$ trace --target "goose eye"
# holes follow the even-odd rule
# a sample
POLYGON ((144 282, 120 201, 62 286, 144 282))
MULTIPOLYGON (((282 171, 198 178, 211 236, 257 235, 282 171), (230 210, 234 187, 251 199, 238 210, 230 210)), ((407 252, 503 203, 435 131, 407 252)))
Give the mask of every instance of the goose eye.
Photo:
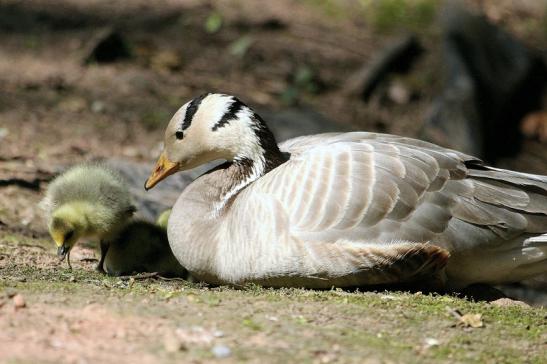
POLYGON ((184 135, 183 131, 176 131, 175 135, 176 139, 180 140, 183 139, 184 135))

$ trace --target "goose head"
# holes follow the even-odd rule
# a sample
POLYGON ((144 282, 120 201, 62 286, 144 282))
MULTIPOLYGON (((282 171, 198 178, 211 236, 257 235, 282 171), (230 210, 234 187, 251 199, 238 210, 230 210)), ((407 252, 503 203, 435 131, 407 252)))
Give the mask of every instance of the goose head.
POLYGON ((57 252, 59 256, 63 257, 69 253, 72 248, 81 237, 85 235, 86 230, 88 230, 88 224, 85 217, 77 203, 73 204, 67 204, 61 207, 54 212, 48 225, 48 229, 59 250, 57 252))
POLYGON ((237 163, 245 163, 258 170, 265 170, 268 166, 270 160, 280 153, 274 137, 262 119, 250 108, 234 96, 223 94, 214 94, 208 93, 197 97, 183 105, 174 115, 167 126, 164 137, 164 148, 152 173, 144 185, 147 191, 168 176, 179 171, 191 169, 203 164, 217 160, 225 160, 237 163))

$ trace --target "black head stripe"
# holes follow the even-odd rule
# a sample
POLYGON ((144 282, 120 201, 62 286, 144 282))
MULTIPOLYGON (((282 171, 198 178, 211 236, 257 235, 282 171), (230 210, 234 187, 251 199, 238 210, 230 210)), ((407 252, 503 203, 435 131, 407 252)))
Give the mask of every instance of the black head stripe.
POLYGON ((203 100, 203 99, 209 95, 209 93, 205 93, 191 100, 186 110, 185 116, 183 122, 181 126, 181 130, 185 130, 186 129, 190 126, 194 116, 198 109, 200 104, 203 100))
POLYGON ((236 116, 239 111, 246 106, 240 100, 234 97, 233 96, 233 101, 228 108, 226 112, 218 122, 212 127, 212 131, 215 131, 229 123, 232 120, 236 119, 236 116))

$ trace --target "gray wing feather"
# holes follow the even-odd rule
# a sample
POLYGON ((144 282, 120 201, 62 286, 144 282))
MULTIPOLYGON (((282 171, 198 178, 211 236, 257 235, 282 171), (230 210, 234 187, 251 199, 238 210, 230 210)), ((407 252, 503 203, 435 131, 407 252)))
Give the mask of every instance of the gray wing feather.
POLYGON ((547 233, 547 177, 537 176, 486 167, 476 158, 422 141, 383 134, 355 132, 357 133, 325 134, 292 139, 282 144, 280 148, 292 154, 291 160, 274 173, 261 180, 268 180, 267 184, 256 183, 253 187, 277 196, 283 201, 291 222, 291 228, 302 236, 315 236, 372 239, 376 238, 417 240, 421 238, 447 240, 447 236, 442 236, 457 220, 480 227, 480 229, 469 228, 473 233, 466 238, 479 240, 475 244, 490 243, 497 239, 509 240, 521 234, 547 233))

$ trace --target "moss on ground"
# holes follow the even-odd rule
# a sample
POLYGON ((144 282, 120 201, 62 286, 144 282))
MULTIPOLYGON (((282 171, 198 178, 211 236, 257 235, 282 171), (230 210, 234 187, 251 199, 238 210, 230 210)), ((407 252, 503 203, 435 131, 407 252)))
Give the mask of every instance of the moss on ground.
MULTIPOLYGON (((546 313, 543 308, 499 307, 483 302, 472 302, 455 296, 402 292, 349 292, 340 290, 318 291, 299 289, 267 289, 252 285, 239 289, 224 287, 209 287, 183 281, 167 281, 154 279, 130 280, 104 276, 92 270, 92 266, 79 266, 71 271, 61 266, 53 267, 43 262, 25 262, 21 254, 32 257, 46 256, 53 260, 53 252, 32 247, 41 244, 39 240, 17 235, 0 235, 2 252, 12 258, 0 260, 0 297, 18 292, 26 298, 31 308, 39 304, 42 309, 63 307, 78 310, 91 304, 97 304, 107 312, 123 320, 137 317, 150 323, 161 322, 171 330, 181 327, 215 327, 224 332, 224 340, 232 349, 231 360, 257 362, 264 359, 273 362, 299 361, 307 362, 335 360, 341 362, 383 361, 406 362, 457 362, 502 363, 522 362, 539 363, 544 359, 547 326, 546 313), (456 309, 463 313, 481 314, 484 327, 472 329, 459 326, 449 311, 456 309)), ((163 346, 161 337, 152 337, 141 349, 168 362, 188 358, 207 361, 213 357, 207 345, 194 345, 181 352, 167 353, 163 346)))

